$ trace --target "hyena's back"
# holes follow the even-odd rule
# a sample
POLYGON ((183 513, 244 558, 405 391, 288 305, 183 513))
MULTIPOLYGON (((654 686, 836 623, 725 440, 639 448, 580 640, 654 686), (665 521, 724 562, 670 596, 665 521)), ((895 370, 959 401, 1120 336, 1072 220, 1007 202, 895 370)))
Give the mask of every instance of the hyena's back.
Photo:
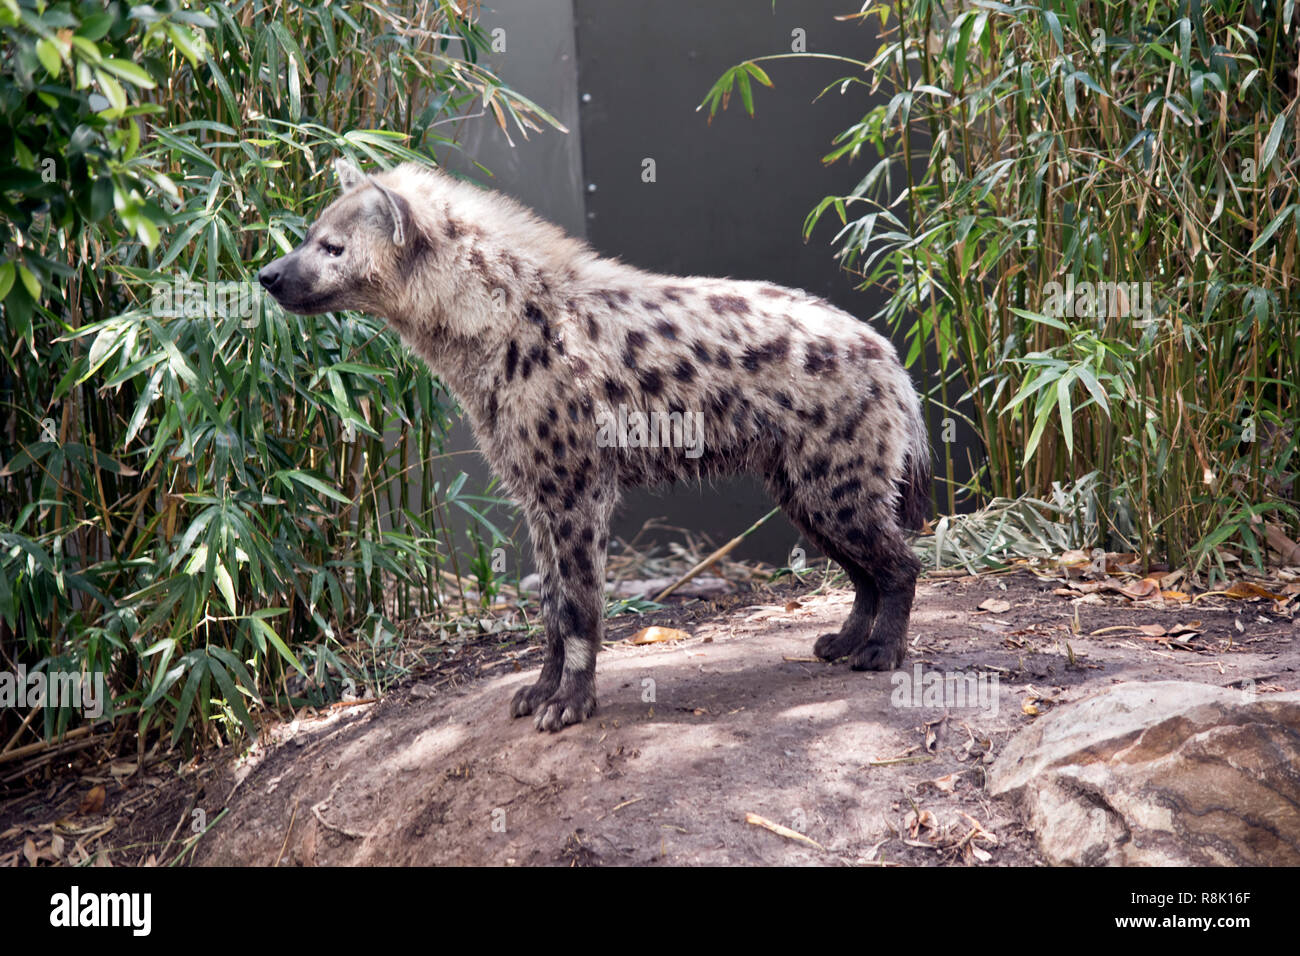
POLYGON ((761 474, 780 504, 800 523, 878 530, 918 528, 928 508, 929 452, 916 393, 890 342, 863 323, 814 296, 768 283, 713 279, 684 279, 637 273, 640 282, 617 284, 589 296, 567 299, 574 318, 573 350, 583 358, 585 386, 603 412, 614 413, 620 405, 641 411, 700 413, 704 427, 702 452, 697 459, 655 447, 618 449, 620 477, 626 482, 649 483, 737 472, 761 474))

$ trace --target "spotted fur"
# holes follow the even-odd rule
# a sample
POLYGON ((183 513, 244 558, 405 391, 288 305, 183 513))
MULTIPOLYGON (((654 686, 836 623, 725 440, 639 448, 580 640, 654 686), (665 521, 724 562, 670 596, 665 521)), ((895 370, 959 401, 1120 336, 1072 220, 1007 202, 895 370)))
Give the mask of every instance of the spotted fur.
POLYGON ((622 488, 746 472, 759 475, 786 514, 814 545, 844 568, 856 588, 855 604, 841 631, 819 638, 814 652, 825 660, 847 657, 855 670, 899 667, 919 566, 904 533, 920 526, 929 507, 930 453, 916 393, 890 342, 853 317, 812 295, 762 282, 656 275, 605 257, 506 198, 410 163, 369 178, 341 163, 342 196, 321 215, 298 250, 264 268, 259 278, 286 309, 306 313, 355 308, 383 317, 459 398, 487 459, 527 517, 539 570, 546 654, 538 681, 513 698, 512 715, 534 714, 538 729, 554 730, 585 719, 595 708, 594 662, 603 631, 604 575, 610 520, 622 488), (704 447, 694 458, 677 447, 601 447, 598 423, 622 406, 647 413, 701 413, 704 447))

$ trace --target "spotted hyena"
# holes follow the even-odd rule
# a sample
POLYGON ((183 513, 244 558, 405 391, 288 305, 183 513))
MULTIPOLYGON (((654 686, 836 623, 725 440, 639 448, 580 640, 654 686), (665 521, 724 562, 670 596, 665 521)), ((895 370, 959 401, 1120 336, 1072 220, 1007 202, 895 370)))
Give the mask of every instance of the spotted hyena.
POLYGON ((891 669, 900 666, 919 564, 904 533, 920 527, 929 505, 930 453, 916 393, 890 342, 857 319, 809 294, 763 282, 653 274, 604 257, 505 197, 476 188, 439 171, 409 164, 368 177, 341 160, 336 166, 343 194, 312 224, 299 248, 261 269, 259 280, 284 308, 304 315, 351 308, 384 318, 459 398, 486 458, 527 517, 539 570, 546 653, 537 683, 516 693, 511 714, 534 714, 538 729, 556 730, 589 717, 596 705, 594 665, 603 630, 605 564, 611 516, 621 487, 744 472, 760 475, 786 514, 814 545, 844 568, 856 588, 856 601, 840 632, 820 636, 813 651, 824 660, 848 657, 853 669, 891 669), (643 425, 649 414, 677 429, 683 420, 702 424, 702 442, 610 441, 611 421, 643 425))

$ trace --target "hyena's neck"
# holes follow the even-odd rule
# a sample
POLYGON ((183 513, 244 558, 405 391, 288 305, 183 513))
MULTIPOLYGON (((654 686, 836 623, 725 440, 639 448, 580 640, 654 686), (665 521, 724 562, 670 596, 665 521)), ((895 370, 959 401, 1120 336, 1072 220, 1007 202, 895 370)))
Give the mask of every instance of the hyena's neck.
POLYGON ((452 392, 468 415, 481 444, 490 439, 497 420, 515 404, 525 401, 541 380, 565 373, 564 325, 571 319, 573 291, 584 286, 584 262, 571 256, 552 262, 523 243, 510 244, 510 236, 488 236, 482 228, 457 218, 454 208, 443 212, 446 223, 428 246, 426 266, 414 272, 427 277, 410 295, 390 324, 452 392))

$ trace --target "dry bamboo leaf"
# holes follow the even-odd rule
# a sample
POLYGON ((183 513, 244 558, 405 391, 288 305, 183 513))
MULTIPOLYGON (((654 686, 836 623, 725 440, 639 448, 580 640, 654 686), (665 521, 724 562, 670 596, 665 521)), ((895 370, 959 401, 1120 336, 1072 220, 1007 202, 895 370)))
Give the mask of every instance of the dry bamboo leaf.
POLYGON ((751 825, 758 826, 785 838, 806 844, 820 850, 826 851, 824 847, 816 841, 798 832, 753 813, 747 812, 745 818, 746 822, 751 825))

